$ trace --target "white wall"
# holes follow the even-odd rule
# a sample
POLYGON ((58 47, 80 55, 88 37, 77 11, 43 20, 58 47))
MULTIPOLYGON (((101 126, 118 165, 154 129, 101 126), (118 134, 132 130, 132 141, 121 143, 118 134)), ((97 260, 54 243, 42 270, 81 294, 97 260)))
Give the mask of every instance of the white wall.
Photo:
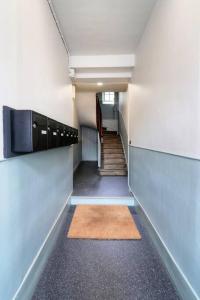
MULTIPOLYGON (((0 71, 0 106, 6 105, 14 108, 29 109, 35 110, 64 123, 73 125, 72 86, 67 73, 68 64, 67 59, 67 54, 62 43, 53 19, 51 15, 46 1, 33 1, 21 0, 15 2, 3 1, 1 9, 0 28, 1 34, 0 61, 1 66, 0 71)), ((0 123, 0 158, 2 158, 2 114, 1 112, 0 123)))
POLYGON ((96 93, 94 92, 77 92, 76 95, 76 104, 80 125, 96 128, 96 93))
MULTIPOLYGON (((4 104, 8 105, 14 101, 16 103, 18 98, 17 95, 17 42, 18 44, 17 37, 17 26, 18 22, 17 7, 17 1, 12 1, 12 5, 9 1, 4 1, 1 3, 0 32, 1 39, 0 52, 0 108, 4 104)), ((0 111, 0 159, 2 159, 3 153, 3 133, 2 118, 2 114, 0 111)))
POLYGON ((200 132, 200 4, 199 0, 184 0, 180 1, 174 0, 158 1, 147 26, 136 53, 136 66, 134 72, 134 87, 133 96, 130 102, 130 133, 134 146, 142 147, 200 159, 200 140, 199 136, 200 132))
POLYGON ((107 131, 118 131, 118 119, 103 119, 102 122, 102 126, 106 128, 107 131))
POLYGON ((128 133, 128 103, 129 105, 128 100, 128 91, 126 92, 119 92, 119 110, 122 116, 124 123, 127 133, 128 133))

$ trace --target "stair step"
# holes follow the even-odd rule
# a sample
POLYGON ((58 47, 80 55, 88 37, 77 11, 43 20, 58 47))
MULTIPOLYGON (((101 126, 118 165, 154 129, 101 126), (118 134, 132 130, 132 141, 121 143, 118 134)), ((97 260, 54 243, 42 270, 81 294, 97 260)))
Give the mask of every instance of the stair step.
POLYGON ((105 141, 116 140, 121 140, 121 138, 120 137, 116 137, 110 136, 112 137, 103 137, 104 142, 105 141))
POLYGON ((126 163, 124 158, 104 158, 103 161, 104 166, 106 164, 125 164, 126 163))
POLYGON ((100 169, 100 175, 103 176, 127 176, 127 170, 108 170, 100 169))
POLYGON ((108 143, 110 144, 103 144, 103 148, 106 149, 122 149, 122 144, 118 143, 119 144, 108 143))
POLYGON ((104 164, 103 167, 104 170, 127 170, 126 165, 127 164, 104 164))
POLYGON ((120 143, 121 145, 121 139, 103 139, 103 144, 108 144, 113 143, 117 144, 120 143))
POLYGON ((103 135, 118 135, 117 132, 118 131, 104 131, 103 135))
POLYGON ((108 154, 106 153, 113 154, 114 153, 123 154, 123 149, 122 148, 116 149, 111 149, 107 148, 109 149, 103 149, 103 154, 108 154))
POLYGON ((102 152, 102 159, 114 159, 118 158, 119 159, 124 159, 124 154, 122 153, 105 153, 103 154, 102 152))

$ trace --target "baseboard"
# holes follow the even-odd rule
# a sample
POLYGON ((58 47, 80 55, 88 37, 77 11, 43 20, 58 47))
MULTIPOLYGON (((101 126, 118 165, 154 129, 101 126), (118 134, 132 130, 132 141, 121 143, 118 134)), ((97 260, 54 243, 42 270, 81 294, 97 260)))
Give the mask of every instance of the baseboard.
POLYGON ((72 192, 67 199, 64 205, 56 219, 44 241, 33 261, 22 281, 22 282, 15 294, 13 298, 13 300, 28 300, 32 298, 35 289, 41 275, 43 271, 49 256, 54 248, 55 245, 60 232, 63 225, 66 220, 67 213, 70 206, 70 202, 72 192))
POLYGON ((139 200, 135 195, 133 191, 131 190, 135 200, 135 208, 149 234, 167 270, 172 281, 178 292, 178 293, 183 300, 198 300, 200 299, 192 287, 184 274, 181 269, 177 264, 174 258, 159 234, 156 229, 151 222, 150 218, 141 204, 139 200))

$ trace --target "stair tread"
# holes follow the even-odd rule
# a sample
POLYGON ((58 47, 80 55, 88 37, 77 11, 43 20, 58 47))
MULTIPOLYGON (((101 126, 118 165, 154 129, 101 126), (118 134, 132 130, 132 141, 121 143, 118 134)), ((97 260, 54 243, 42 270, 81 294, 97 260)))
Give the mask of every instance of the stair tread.
POLYGON ((100 170, 100 174, 103 176, 127 176, 127 170, 100 170))
POLYGON ((120 144, 106 144, 108 145, 104 145, 103 148, 104 149, 123 149, 122 145, 120 144))
POLYGON ((102 153, 102 156, 101 154, 102 159, 124 159, 124 154, 122 153, 102 153))
POLYGON ((127 176, 127 167, 124 154, 121 138, 117 133, 104 133, 103 137, 102 150, 101 159, 102 157, 102 167, 99 171, 100 175, 105 176, 127 176))
POLYGON ((125 164, 126 163, 124 158, 110 158, 106 159, 103 159, 103 163, 106 164, 117 164, 115 163, 120 164, 125 164))
POLYGON ((123 154, 123 149, 118 148, 120 149, 118 149, 114 148, 116 149, 111 149, 107 148, 109 149, 103 149, 103 153, 110 153, 110 154, 114 153, 118 153, 123 154))
POLYGON ((127 170, 126 165, 104 165, 103 170, 127 170))
POLYGON ((104 139, 103 144, 114 144, 112 143, 117 144, 121 144, 121 140, 105 140, 104 139))

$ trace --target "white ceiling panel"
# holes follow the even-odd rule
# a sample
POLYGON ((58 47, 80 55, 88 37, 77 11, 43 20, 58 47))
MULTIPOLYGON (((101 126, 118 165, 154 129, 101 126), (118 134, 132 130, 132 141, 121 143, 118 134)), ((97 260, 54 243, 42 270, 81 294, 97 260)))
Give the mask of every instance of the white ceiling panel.
POLYGON ((71 55, 102 55, 125 54, 129 54, 134 53, 135 49, 142 34, 156 0, 52 0, 53 7, 62 32, 71 55))

